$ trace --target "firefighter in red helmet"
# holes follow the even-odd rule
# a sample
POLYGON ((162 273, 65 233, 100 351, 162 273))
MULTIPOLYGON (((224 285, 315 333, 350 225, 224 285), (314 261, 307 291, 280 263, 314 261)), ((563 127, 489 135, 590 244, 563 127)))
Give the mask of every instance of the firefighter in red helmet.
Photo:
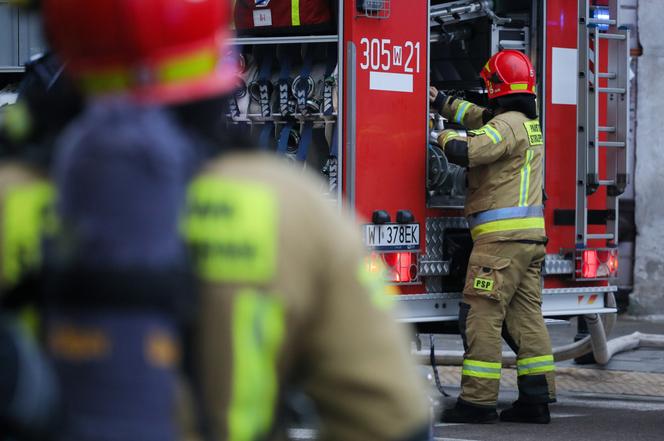
POLYGON ((432 106, 447 118, 468 128, 467 132, 445 130, 436 138, 451 162, 468 168, 468 189, 465 206, 465 213, 474 243, 468 266, 459 319, 465 350, 460 395, 454 408, 443 411, 443 422, 491 423, 499 418, 496 409, 501 369, 501 334, 517 354, 519 398, 510 409, 501 412, 500 419, 505 421, 546 423, 550 420, 548 404, 555 401, 554 364, 550 341, 541 313, 541 272, 547 239, 544 226, 542 190, 544 145, 536 108, 536 82, 534 70, 527 56, 516 50, 504 50, 492 56, 480 73, 488 91, 489 107, 484 108, 463 100, 446 96, 432 87, 429 94, 432 106))
POLYGON ((285 161, 253 151, 247 140, 229 133, 220 123, 226 111, 225 96, 231 94, 237 81, 229 38, 230 2, 218 0, 43 0, 46 31, 56 53, 66 62, 68 72, 87 97, 87 109, 61 135, 52 168, 57 194, 57 212, 61 226, 54 247, 50 304, 56 304, 47 325, 49 348, 59 373, 69 416, 63 438, 77 441, 114 439, 171 440, 179 435, 170 418, 175 392, 174 369, 192 348, 191 367, 197 420, 208 439, 235 440, 282 439, 284 407, 293 391, 302 391, 313 400, 321 425, 321 439, 346 440, 424 441, 429 439, 428 403, 407 351, 407 339, 393 319, 383 284, 367 272, 357 228, 317 194, 317 179, 294 171, 285 161), (179 314, 194 290, 200 297, 192 319, 179 314), (174 331, 184 320, 193 328, 191 345, 174 331), (187 283, 186 270, 192 270, 196 283, 187 283))

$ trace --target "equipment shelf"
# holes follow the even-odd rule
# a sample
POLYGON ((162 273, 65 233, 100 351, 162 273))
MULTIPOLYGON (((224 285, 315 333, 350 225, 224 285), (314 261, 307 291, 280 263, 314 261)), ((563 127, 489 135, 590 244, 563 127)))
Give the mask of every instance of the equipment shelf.
POLYGON ((232 44, 237 45, 259 45, 282 44, 303 44, 339 42, 339 35, 312 35, 310 36, 300 36, 278 37, 240 37, 232 39, 232 44))

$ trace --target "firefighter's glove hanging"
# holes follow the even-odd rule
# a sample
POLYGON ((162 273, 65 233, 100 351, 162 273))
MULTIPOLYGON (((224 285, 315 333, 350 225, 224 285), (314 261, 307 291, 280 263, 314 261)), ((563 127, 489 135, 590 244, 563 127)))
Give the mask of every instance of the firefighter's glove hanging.
POLYGON ((437 140, 439 145, 443 150, 447 158, 450 162, 467 168, 469 162, 468 157, 468 146, 466 137, 456 130, 449 130, 449 129, 441 132, 437 140))

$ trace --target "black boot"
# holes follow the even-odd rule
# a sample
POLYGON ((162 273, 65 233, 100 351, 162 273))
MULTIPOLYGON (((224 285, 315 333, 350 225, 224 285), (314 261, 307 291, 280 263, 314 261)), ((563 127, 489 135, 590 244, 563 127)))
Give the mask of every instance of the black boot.
POLYGON ((441 421, 445 423, 472 423, 476 424, 481 423, 495 423, 498 419, 498 415, 495 409, 491 408, 473 405, 459 399, 454 408, 447 409, 443 411, 441 421))
POLYGON ((512 408, 502 411, 500 415, 500 420, 507 422, 533 423, 540 424, 548 424, 550 421, 550 416, 548 404, 544 403, 535 404, 531 403, 524 403, 517 400, 513 404, 512 408))

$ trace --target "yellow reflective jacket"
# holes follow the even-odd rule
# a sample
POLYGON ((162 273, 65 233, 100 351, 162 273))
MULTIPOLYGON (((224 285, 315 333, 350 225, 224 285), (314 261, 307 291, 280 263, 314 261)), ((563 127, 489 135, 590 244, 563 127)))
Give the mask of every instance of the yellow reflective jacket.
POLYGON ((196 268, 204 286, 199 331, 201 378, 212 425, 221 438, 236 441, 260 439, 274 424, 280 397, 292 385, 301 388, 315 403, 322 422, 321 439, 353 441, 402 439, 427 425, 427 408, 424 395, 409 357, 409 345, 388 309, 391 302, 381 281, 366 271, 365 254, 357 226, 340 216, 333 204, 319 197, 320 182, 272 155, 238 154, 213 161, 190 186, 189 209, 183 231, 195 250, 206 250, 195 254, 196 268))
POLYGON ((13 288, 29 273, 40 269, 42 261, 42 240, 45 233, 53 230, 54 222, 52 207, 54 196, 53 188, 45 174, 38 170, 16 162, 0 161, 0 295, 13 288))
MULTIPOLYGON (((291 388, 300 389, 312 399, 319 415, 322 430, 320 439, 352 441, 409 439, 428 427, 428 405, 422 384, 411 362, 408 338, 389 310, 393 300, 380 280, 366 271, 365 253, 356 224, 340 216, 333 204, 319 197, 320 182, 272 155, 238 154, 211 161, 189 186, 187 211, 182 222, 182 234, 191 247, 194 267, 201 283, 201 305, 195 342, 204 407, 216 439, 234 441, 275 440, 284 397, 291 388)), ((40 239, 48 227, 54 191, 44 176, 19 164, 0 164, 0 269, 0 290, 11 288, 25 274, 41 264, 40 239)), ((185 392, 179 410, 186 440, 198 439, 187 424, 192 424, 194 412, 185 392)))
MULTIPOLYGON (((441 109, 441 115, 464 125, 469 129, 467 133, 468 159, 468 189, 465 206, 465 213, 471 227, 471 232, 475 241, 487 242, 513 240, 533 240, 542 241, 546 239, 542 210, 543 166, 544 146, 542 134, 538 119, 530 120, 521 112, 510 111, 496 115, 484 125, 483 120, 485 109, 466 101, 448 98, 441 109)), ((441 145, 459 137, 454 132, 444 131, 440 138, 441 145)))

